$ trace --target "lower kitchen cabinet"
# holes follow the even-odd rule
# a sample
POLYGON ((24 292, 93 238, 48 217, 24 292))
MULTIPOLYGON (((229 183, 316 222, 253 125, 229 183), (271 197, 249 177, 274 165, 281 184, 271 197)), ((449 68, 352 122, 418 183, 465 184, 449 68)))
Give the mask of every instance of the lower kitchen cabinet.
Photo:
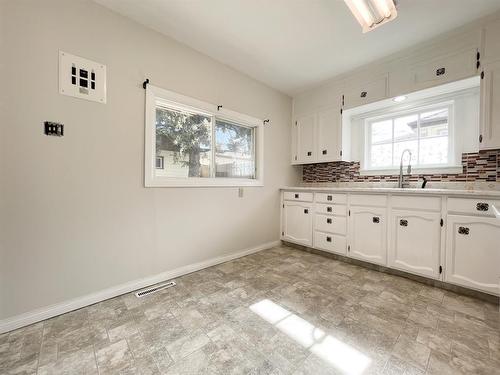
POLYGON ((349 244, 350 242, 349 256, 355 258, 366 261, 383 265, 386 265, 387 251, 387 238, 386 215, 386 208, 376 207, 363 207, 351 207, 349 221, 349 244))
POLYGON ((493 217, 489 218, 457 215, 448 215, 447 225, 446 263, 445 270, 445 281, 495 294, 500 294, 500 220, 493 217))
POLYGON ((323 250, 343 255, 346 255, 347 251, 346 240, 345 236, 315 231, 314 234, 314 247, 323 250))
POLYGON ((420 275, 433 278, 439 278, 441 235, 442 228, 440 223, 441 217, 440 213, 435 213, 392 209, 390 217, 390 227, 389 229, 391 237, 388 255, 388 266, 420 275))
POLYGON ((282 239, 307 246, 312 246, 312 234, 313 230, 312 225, 313 221, 312 219, 313 215, 312 204, 304 202, 285 201, 283 205, 283 212, 282 221, 283 219, 282 239))

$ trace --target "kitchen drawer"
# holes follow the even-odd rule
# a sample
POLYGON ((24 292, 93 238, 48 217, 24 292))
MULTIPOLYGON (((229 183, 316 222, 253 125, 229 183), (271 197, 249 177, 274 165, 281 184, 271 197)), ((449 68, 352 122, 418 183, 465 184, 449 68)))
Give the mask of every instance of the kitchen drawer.
POLYGON ((334 217, 325 215, 315 214, 315 230, 331 233, 334 233, 344 235, 346 234, 346 217, 334 217))
POLYGON ((385 207, 387 204, 387 195, 367 194, 353 194, 350 198, 350 205, 366 206, 370 206, 385 207))
POLYGON ((346 255, 346 237, 344 236, 326 233, 315 231, 314 236, 314 246, 315 248, 344 255, 346 255))
POLYGON ((494 216, 492 205, 495 205, 496 209, 500 209, 500 200, 496 200, 479 198, 474 199, 466 198, 448 198, 448 212, 451 213, 467 214, 472 215, 487 216, 491 217, 494 216))
POLYGON ((316 205, 315 212, 319 214, 323 214, 341 216, 346 216, 347 209, 345 205, 331 204, 322 204, 316 203, 316 205))
POLYGON ((387 98, 387 83, 388 79, 387 74, 374 80, 360 83, 349 84, 344 95, 344 109, 348 109, 360 106, 369 103, 378 101, 387 98))
POLYGON ((317 202, 324 203, 345 204, 347 203, 347 194, 341 194, 321 193, 316 193, 315 196, 315 201, 317 202))
POLYGON ((313 200, 313 193, 309 192, 284 192, 284 200, 295 201, 312 202, 313 200))
POLYGON ((392 197, 392 208, 405 209, 424 210, 431 211, 441 211, 441 197, 425 197, 405 196, 401 196, 397 195, 392 197))

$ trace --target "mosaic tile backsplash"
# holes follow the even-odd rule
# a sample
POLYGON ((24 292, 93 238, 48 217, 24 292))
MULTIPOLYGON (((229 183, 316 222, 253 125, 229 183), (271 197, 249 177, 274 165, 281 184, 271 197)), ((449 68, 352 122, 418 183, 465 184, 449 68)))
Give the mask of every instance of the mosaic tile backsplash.
MULTIPOLYGON (((496 149, 462 154, 462 164, 463 168, 462 173, 456 174, 412 174, 408 181, 416 181, 424 177, 430 181, 443 182, 472 182, 477 181, 500 182, 500 149, 496 149)), ((364 176, 360 175, 360 162, 331 162, 327 163, 308 164, 303 166, 303 182, 309 183, 340 182, 397 182, 399 176, 395 175, 376 175, 364 176)))

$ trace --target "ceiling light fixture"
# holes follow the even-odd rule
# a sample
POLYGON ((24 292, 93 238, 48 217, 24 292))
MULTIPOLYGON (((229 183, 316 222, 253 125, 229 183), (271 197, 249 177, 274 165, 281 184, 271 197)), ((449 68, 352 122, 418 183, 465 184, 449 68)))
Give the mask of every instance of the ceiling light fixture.
POLYGON ((398 103, 401 102, 405 101, 407 98, 407 96, 397 96, 392 99, 393 101, 398 103))
POLYGON ((383 24, 396 18, 397 17, 397 13, 395 0, 344 0, 355 17, 362 27, 363 33, 370 31, 383 24))

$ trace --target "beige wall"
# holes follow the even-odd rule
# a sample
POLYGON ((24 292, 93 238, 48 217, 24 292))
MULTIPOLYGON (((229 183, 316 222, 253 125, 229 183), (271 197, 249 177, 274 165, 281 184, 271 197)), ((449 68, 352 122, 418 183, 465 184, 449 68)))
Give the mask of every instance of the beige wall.
POLYGON ((279 239, 279 186, 298 182, 298 176, 289 163, 291 99, 199 53, 89 1, 65 0, 0 0, 0 80, 1 84, 0 183, 0 319, 91 293, 129 281, 279 239), (237 188, 143 188, 144 120, 144 91, 140 85, 147 76, 155 85, 257 117, 272 119, 265 131, 265 188, 246 188, 244 198, 238 198, 237 188), (106 105, 58 95, 58 49, 106 64, 108 71, 108 92, 106 105), (44 119, 65 123, 65 136, 61 138, 43 136, 41 127, 44 119))

